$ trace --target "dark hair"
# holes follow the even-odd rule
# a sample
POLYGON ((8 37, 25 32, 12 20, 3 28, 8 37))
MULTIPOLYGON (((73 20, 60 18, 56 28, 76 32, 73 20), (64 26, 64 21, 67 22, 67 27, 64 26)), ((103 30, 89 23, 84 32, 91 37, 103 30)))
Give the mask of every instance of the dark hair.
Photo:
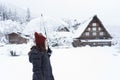
POLYGON ((46 45, 45 41, 43 42, 42 43, 38 45, 37 43, 36 46, 40 51, 44 52, 48 51, 46 49, 46 45))

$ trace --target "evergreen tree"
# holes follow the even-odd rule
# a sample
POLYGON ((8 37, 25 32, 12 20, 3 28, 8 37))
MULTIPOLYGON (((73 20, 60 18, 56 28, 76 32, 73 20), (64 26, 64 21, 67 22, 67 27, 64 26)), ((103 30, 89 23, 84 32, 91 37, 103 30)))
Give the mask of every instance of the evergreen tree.
POLYGON ((22 23, 26 22, 27 20, 27 22, 30 21, 31 17, 29 8, 27 9, 27 13, 25 17, 25 15, 23 16, 18 13, 20 12, 17 12, 17 9, 13 9, 9 7, 8 7, 5 5, 1 3, 0 4, 0 20, 4 21, 5 20, 9 20, 16 21, 22 23))
POLYGON ((27 8, 27 13, 26 18, 26 22, 29 22, 31 19, 31 15, 30 10, 31 9, 27 8))

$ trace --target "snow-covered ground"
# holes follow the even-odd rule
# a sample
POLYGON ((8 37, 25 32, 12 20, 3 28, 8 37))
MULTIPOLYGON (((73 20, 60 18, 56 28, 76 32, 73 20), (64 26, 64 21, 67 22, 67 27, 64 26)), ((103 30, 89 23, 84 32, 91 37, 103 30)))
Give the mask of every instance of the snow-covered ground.
MULTIPOLYGON (((58 44, 60 45, 56 48, 52 48, 53 52, 53 54, 50 59, 51 59, 52 69, 53 67, 53 72, 55 79, 56 80, 120 80, 120 75, 119 77, 120 71, 120 36, 118 35, 119 33, 120 27, 115 27, 117 28, 111 27, 109 27, 111 33, 113 37, 113 42, 114 44, 118 43, 117 44, 116 46, 108 47, 88 47, 90 46, 75 48, 71 47, 72 35, 73 37, 74 33, 68 32, 60 32, 53 34, 53 31, 62 24, 63 26, 63 22, 59 20, 58 23, 55 22, 56 18, 55 20, 52 18, 44 18, 44 20, 47 19, 44 25, 48 30, 47 31, 47 36, 50 36, 47 38, 52 40, 50 41, 49 39, 48 42, 53 42, 58 44), (62 46, 63 43, 65 47, 63 49, 62 46), (53 27, 55 28, 50 28, 53 27)), ((3 80, 32 80, 32 65, 29 63, 27 54, 29 51, 33 41, 31 38, 28 44, 16 45, 5 45, 1 43, 0 44, 0 79, 3 80), (10 56, 10 51, 15 51, 17 55, 21 55, 19 56, 10 56)), ((23 30, 24 26, 20 27, 21 25, 15 22, 15 23, 9 20, 4 22, 2 20, 0 23, 1 25, 0 29, 2 30, 0 31, 2 34, 7 33, 11 33, 11 31, 16 32, 16 31, 20 31, 21 32, 23 30), (8 26, 5 25, 10 25, 10 27, 8 26)), ((29 32, 33 38, 33 33, 38 30, 43 30, 42 32, 45 33, 44 31, 45 31, 42 25, 44 24, 41 21, 40 23, 40 18, 39 18, 32 20, 25 28, 22 34, 28 34, 29 32), (33 28, 34 26, 35 30, 33 28)), ((2 43, 2 39, 1 37, 1 41, 2 43)))
MULTIPOLYGON (((119 77, 120 71, 120 48, 115 46, 111 47, 92 47, 86 46, 88 47, 70 48, 52 48, 53 52, 53 53, 50 59, 51 59, 51 61, 53 72, 55 79, 56 80, 120 80, 120 75, 119 77)), ((2 47, 0 47, 0 79, 3 80, 32 80, 32 65, 29 63, 27 53, 29 51, 30 45, 25 45, 25 44, 23 45, 6 45, 2 47), (20 55, 21 56, 16 56, 12 57, 9 52, 12 48, 13 49, 17 51, 20 55)))

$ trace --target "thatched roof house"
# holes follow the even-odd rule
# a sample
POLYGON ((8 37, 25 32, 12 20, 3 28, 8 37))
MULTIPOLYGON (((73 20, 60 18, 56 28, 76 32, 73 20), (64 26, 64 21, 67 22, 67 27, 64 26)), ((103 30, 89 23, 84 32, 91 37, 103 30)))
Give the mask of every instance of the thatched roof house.
POLYGON ((74 39, 73 43, 72 43, 74 47, 83 46, 89 45, 92 46, 111 46, 111 41, 112 37, 111 36, 106 29, 102 23, 96 15, 95 16, 91 18, 87 21, 80 25, 79 29, 78 30, 77 35, 74 39))

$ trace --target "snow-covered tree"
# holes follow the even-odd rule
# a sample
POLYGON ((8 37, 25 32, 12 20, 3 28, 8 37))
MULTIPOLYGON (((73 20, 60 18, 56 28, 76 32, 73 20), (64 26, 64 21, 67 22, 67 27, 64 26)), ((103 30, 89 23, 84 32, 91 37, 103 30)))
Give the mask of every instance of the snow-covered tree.
POLYGON ((64 19, 64 21, 68 24, 68 28, 70 32, 74 32, 74 30, 76 30, 80 24, 80 22, 76 19, 64 19))
POLYGON ((11 7, 8 5, 6 5, 2 3, 0 5, 0 20, 3 20, 1 21, 6 20, 10 20, 19 22, 23 23, 30 20, 30 16, 31 18, 29 8, 27 10, 27 18, 25 14, 26 14, 26 11, 20 8, 15 7, 11 7), (24 14, 23 15, 23 13, 24 13, 24 14))
POLYGON ((1 20, 5 20, 6 16, 6 9, 5 5, 1 4, 0 5, 0 14, 1 20))
POLYGON ((28 23, 31 19, 31 15, 30 10, 31 9, 27 8, 26 20, 28 23))

